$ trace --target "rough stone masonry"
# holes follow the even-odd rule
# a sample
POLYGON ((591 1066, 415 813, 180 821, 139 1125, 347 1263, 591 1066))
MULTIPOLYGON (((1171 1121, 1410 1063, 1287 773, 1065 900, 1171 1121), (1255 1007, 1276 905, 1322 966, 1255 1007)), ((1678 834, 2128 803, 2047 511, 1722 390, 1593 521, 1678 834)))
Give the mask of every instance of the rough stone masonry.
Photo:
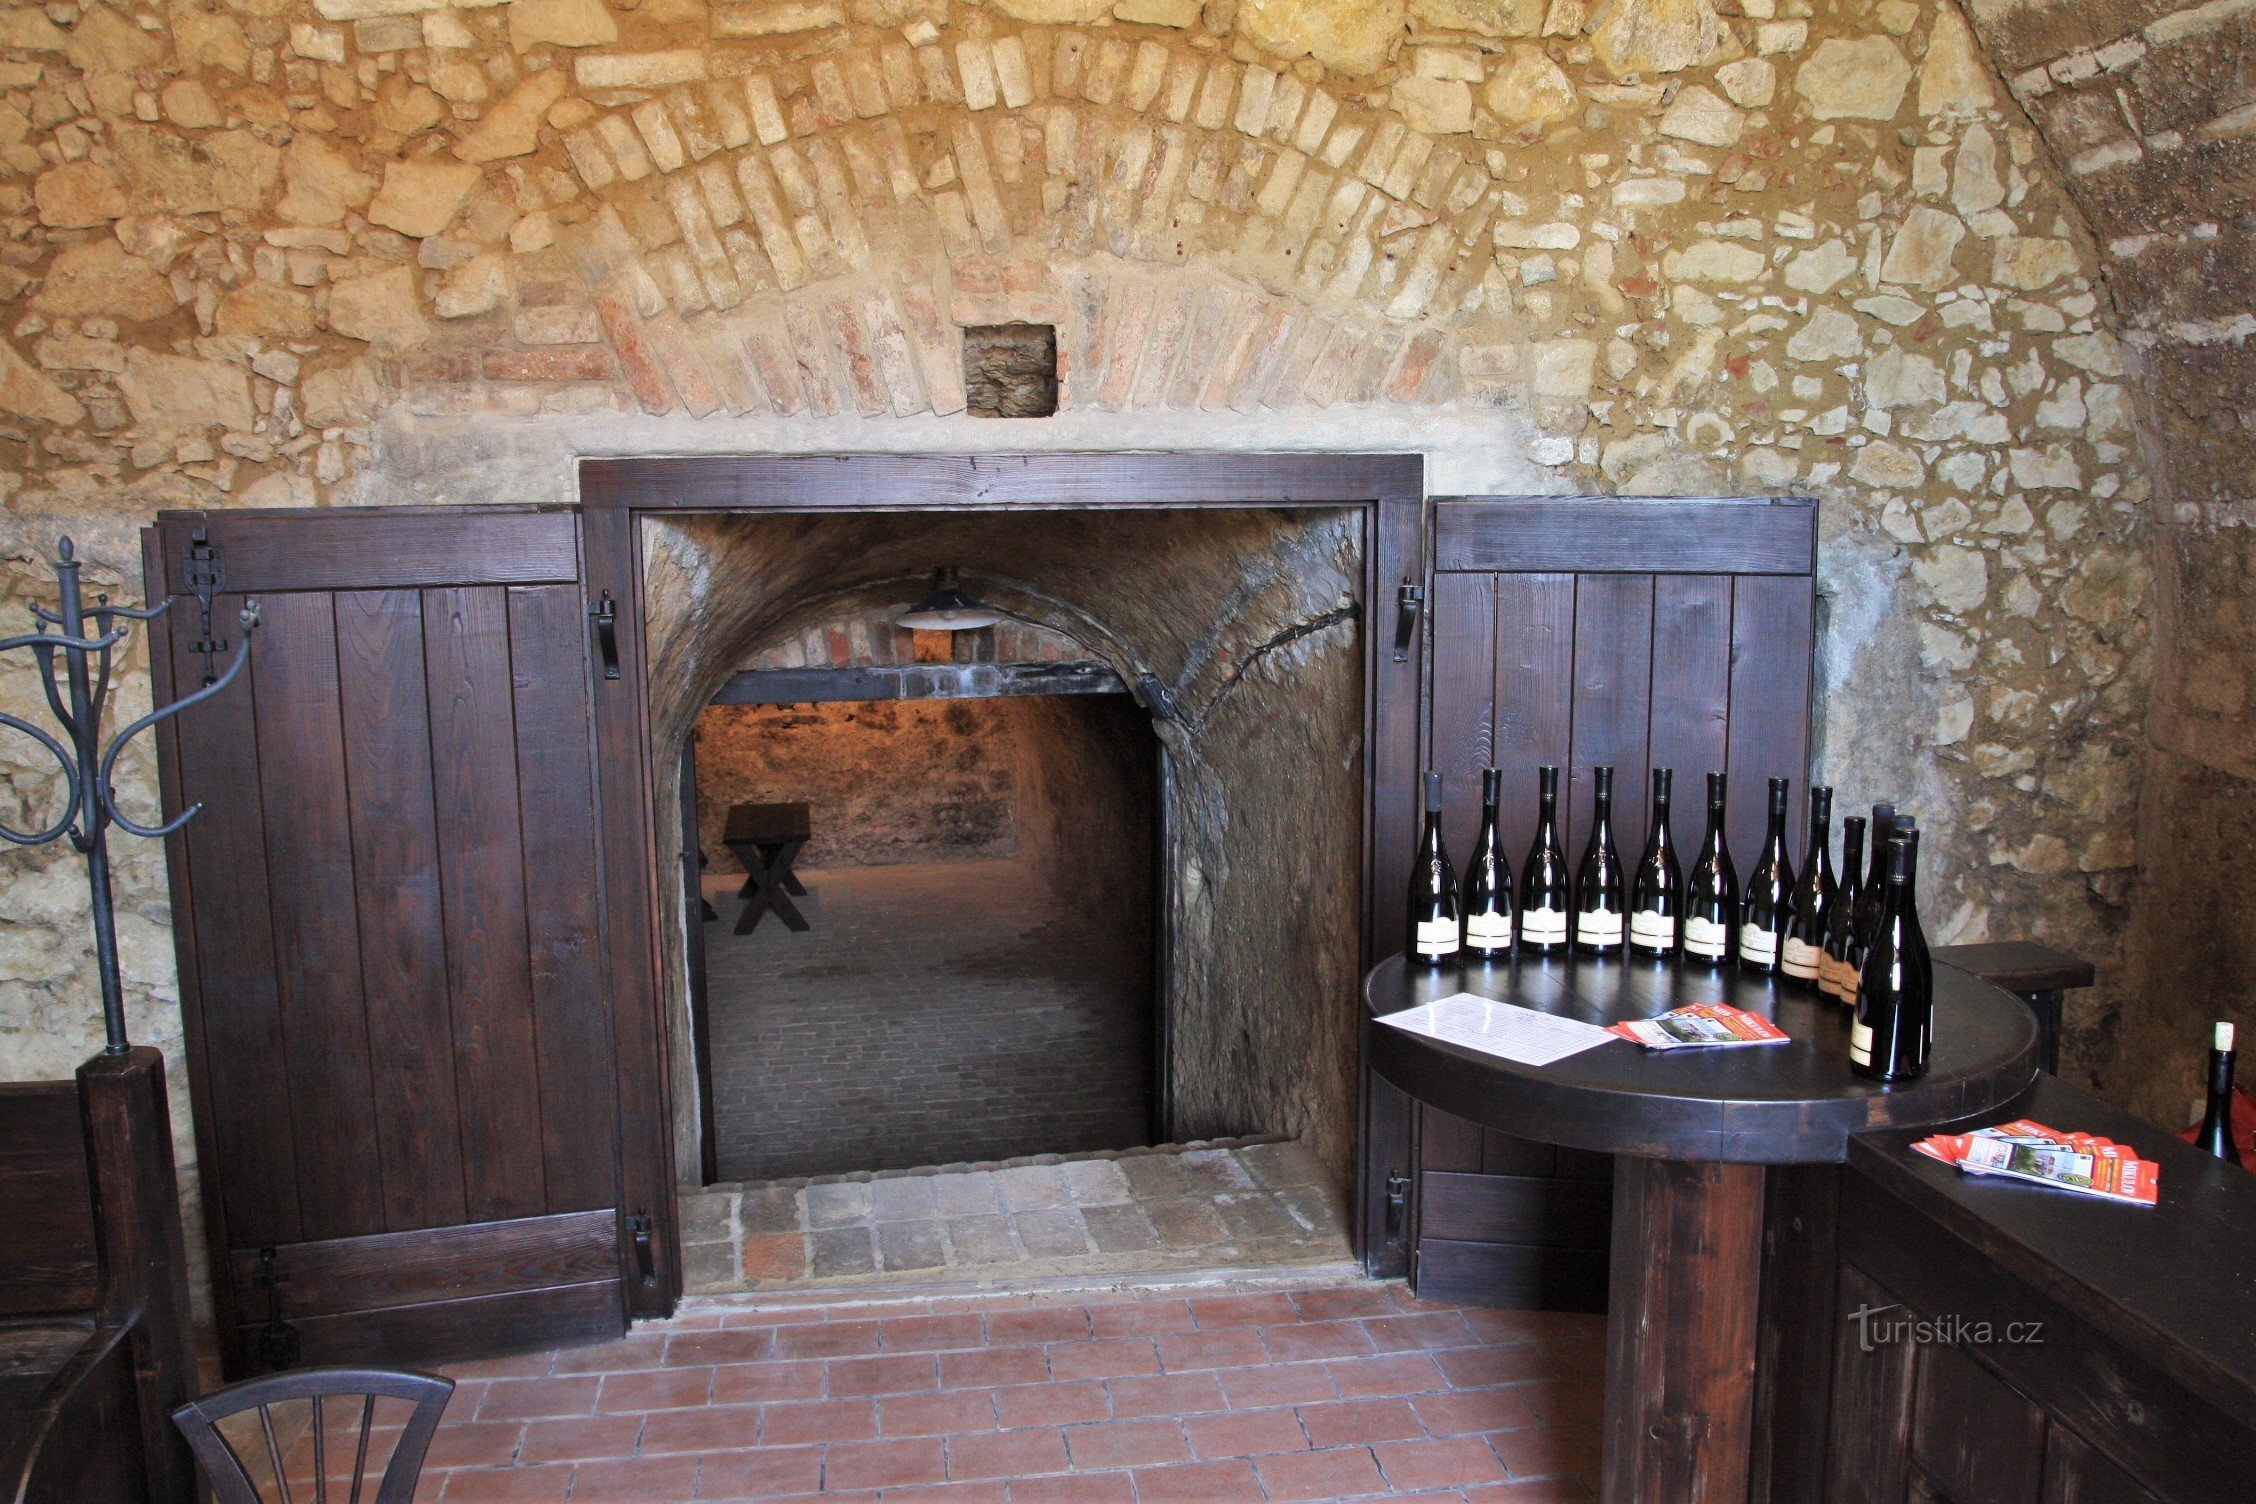
MULTIPOLYGON (((1823 503, 1822 771, 1849 804, 1895 795, 1935 831, 1930 926, 1940 939, 2039 936, 2098 959, 2104 982, 2072 1015, 2070 1070, 2157 1113, 2182 1103, 2194 1055, 2123 1043, 2144 1004, 2121 955, 2137 886, 2156 595, 2155 466, 2134 432, 2163 433, 2132 385, 2149 366, 2102 268, 2146 269, 2143 234, 2170 265, 2245 236, 2240 220, 2203 239, 2206 168, 2250 129, 2245 83, 2208 90, 2214 117, 2117 132, 2127 76, 2246 26, 2247 2, 1981 0, 1974 27, 1946 0, 516 0, 184 0, 168 5, 59 0, 0 13, 0 444, 10 609, 39 588, 38 558, 70 529, 119 594, 140 590, 133 529, 157 507, 569 500, 578 453, 1071 447, 1419 448, 1437 492, 1815 494, 1823 503), (1006 322, 1054 325, 1063 369, 1057 417, 1005 424, 966 416, 958 330, 1006 322), (2108 173, 2154 170, 2173 186, 2168 232, 2130 226, 2108 173), (2106 11, 2114 28, 2054 49, 1995 50, 2060 15, 2106 11)), ((97 1038, 80 883, 53 853, 13 856, 0 887, 0 1070, 25 1077, 67 1071, 97 1038)), ((120 843, 126 960, 138 1035, 174 1046, 180 1035, 159 855, 120 843)), ((2246 712, 2223 672, 2171 681, 2231 759, 2246 712)), ((2220 361, 2247 341, 2245 293, 2196 358, 2220 361)), ((47 779, 10 744, 9 798, 41 806, 47 779)), ((35 686, 0 680, 0 705, 32 714, 35 686)))

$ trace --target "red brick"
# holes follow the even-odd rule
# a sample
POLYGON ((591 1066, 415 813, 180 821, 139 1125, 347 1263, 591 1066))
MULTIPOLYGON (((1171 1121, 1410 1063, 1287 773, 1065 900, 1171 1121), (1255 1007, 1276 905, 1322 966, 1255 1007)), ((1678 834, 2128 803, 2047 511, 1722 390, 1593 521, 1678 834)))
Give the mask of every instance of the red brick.
POLYGON ((1299 1316, 1289 1296, 1270 1294, 1209 1297, 1191 1300, 1190 1304, 1194 1318, 1201 1329, 1241 1326, 1264 1326, 1295 1321, 1299 1316))
POLYGON ((825 1394, 826 1372, 822 1361, 800 1361, 729 1365, 717 1369, 711 1403, 720 1404, 819 1398, 825 1394))
POLYGON ((812 1493, 821 1487, 823 1448, 810 1446, 797 1448, 763 1447, 755 1451, 735 1451, 705 1455, 699 1493, 706 1498, 760 1497, 812 1493))
POLYGON ((944 1353, 941 1359, 941 1383, 944 1388, 971 1387, 997 1387, 1047 1383, 1050 1379, 1047 1350, 1038 1346, 944 1353))
POLYGON ((616 1414, 707 1405, 716 1372, 710 1368, 669 1368, 605 1376, 597 1407, 601 1413, 616 1414))
POLYGON ((893 1487, 942 1481, 947 1477, 943 1442, 936 1437, 833 1445, 828 1451, 823 1478, 825 1491, 893 1487))
POLYGON ((491 1423, 464 1422, 443 1424, 434 1436, 427 1456, 426 1467, 432 1469, 455 1467, 504 1465, 515 1459, 526 1426, 521 1421, 491 1423))
POLYGON ((701 1458, 686 1455, 666 1458, 640 1458, 581 1463, 578 1468, 571 1491, 572 1504, 670 1504, 691 1499, 696 1492, 701 1458))
POLYGON ((879 1351, 879 1324, 873 1320, 806 1324, 779 1330, 775 1337, 776 1356, 784 1358, 844 1357, 873 1354, 879 1351))
POLYGON ((619 1415, 533 1421, 528 1423, 516 1458, 523 1464, 570 1460, 589 1460, 633 1455, 645 1418, 640 1415, 619 1415))
POLYGON ((449 1471, 441 1497, 451 1504, 548 1504, 565 1499, 573 1471, 572 1464, 558 1464, 534 1468, 477 1469, 449 1471))
POLYGON ((645 1421, 639 1448, 643 1454, 720 1450, 749 1447, 757 1442, 761 1407, 752 1405, 715 1406, 696 1409, 652 1413, 645 1421))
POLYGON ((1183 1422, 1196 1455, 1202 1459, 1241 1457, 1306 1449, 1309 1443, 1297 1415, 1290 1409, 1273 1409, 1189 1418, 1183 1422))
POLYGON ((766 1361, 774 1356, 774 1328, 737 1328, 677 1334, 666 1349, 665 1364, 669 1367, 687 1367, 737 1365, 766 1361))
POLYGON ((1342 1398, 1357 1398, 1406 1395, 1447 1389, 1447 1381, 1431 1357, 1421 1351, 1331 1361, 1325 1364, 1342 1398))
POLYGON ((1455 1311, 1428 1311, 1367 1320, 1363 1326, 1378 1351, 1452 1348, 1471 1345, 1482 1340, 1473 1333, 1462 1313, 1455 1311))
POLYGON ((1299 1407, 1299 1414, 1312 1446, 1320 1448, 1369 1444, 1378 1441, 1418 1438, 1424 1436, 1423 1426, 1407 1402, 1399 1399, 1345 1401, 1299 1407))
POLYGON ((1403 1490, 1445 1487, 1501 1480, 1505 1471, 1488 1443, 1475 1435, 1439 1440, 1381 1443, 1373 1449, 1390 1486, 1403 1490))
POLYGON ((879 1323, 881 1349, 888 1352, 915 1352, 979 1348, 985 1345, 983 1320, 977 1313, 887 1319, 879 1323))
POLYGON ((1040 1307, 1022 1310, 992 1312, 987 1317, 988 1342, 994 1346, 1070 1342, 1085 1339, 1089 1334, 1089 1315, 1085 1307, 1040 1307))
POLYGON ((1513 1479, 1544 1477, 1577 1472, 1595 1472, 1600 1451, 1596 1426, 1544 1426, 1495 1433, 1488 1438, 1513 1479))
POLYGON ((947 1390, 928 1393, 890 1396, 881 1401, 879 1429, 884 1436, 936 1435, 993 1430, 997 1424, 993 1390, 947 1390))
POLYGON ((1100 1378, 1155 1374, 1161 1370, 1153 1339, 1139 1337, 1113 1340, 1057 1343, 1048 1347, 1051 1376, 1061 1379, 1100 1378))
POLYGON ((593 301, 629 386, 645 412, 662 415, 673 407, 673 394, 659 370, 652 362, 644 342, 645 327, 616 298, 598 293, 593 301))
POLYGON ((1308 1323, 1262 1328, 1262 1339, 1274 1361, 1283 1362, 1354 1356, 1371 1351, 1371 1340, 1362 1323, 1355 1321, 1308 1323))
POLYGON ((1094 1470, 1152 1465, 1190 1460, 1191 1452, 1184 1439, 1181 1422, 1170 1417, 1145 1420, 1084 1425, 1071 1428, 1066 1435, 1075 1469, 1094 1470))
POLYGON ((1112 1412, 1105 1385, 1095 1381, 1014 1386, 992 1391, 998 1422, 1005 1428, 1033 1425, 1055 1425, 1106 1419, 1112 1412))
POLYGON ((1051 1427, 949 1437, 947 1444, 948 1475, 954 1479, 1012 1478, 1064 1471, 1069 1467, 1063 1433, 1051 1427))
POLYGON ((1166 1334, 1157 1338, 1158 1351, 1164 1368, 1170 1372, 1260 1365, 1271 1361, 1256 1329, 1235 1328, 1212 1331, 1194 1331, 1166 1334))
POLYGON ((1207 1373, 1113 1379, 1108 1385, 1116 1418, 1188 1414, 1226 1409, 1214 1375, 1207 1373))
POLYGON ((1440 1436, 1485 1432, 1528 1427, 1540 1422, 1518 1390, 1509 1386, 1483 1389, 1461 1390, 1413 1397, 1411 1404, 1430 1434, 1440 1436))
POLYGON ((1134 1504, 1135 1490, 1131 1476, 1124 1472, 1046 1476, 1012 1481, 1010 1492, 1011 1504, 1134 1504))
POLYGON ((1327 1401, 1337 1397, 1336 1385, 1326 1364, 1306 1363, 1227 1371, 1217 1375, 1234 1411, 1274 1406, 1327 1401))
POLYGON ((514 381, 608 381, 612 374, 609 356, 599 348, 554 347, 525 351, 490 351, 483 357, 483 372, 487 379, 514 381))
POLYGON ((798 1403, 773 1404, 762 1407, 759 1439, 762 1446, 868 1440, 876 1435, 876 1405, 869 1399, 841 1399, 798 1403))
POLYGON ((1138 1469, 1134 1474, 1140 1504, 1219 1504, 1223 1501, 1252 1501, 1262 1497, 1252 1466, 1241 1460, 1138 1469))
POLYGON ((1350 1447, 1323 1451, 1283 1454, 1259 1458, 1255 1464, 1271 1504, 1382 1493, 1385 1485, 1367 1447, 1350 1447))
POLYGON ((491 1384, 478 1408, 478 1419, 486 1421, 547 1416, 582 1415, 592 1413, 602 1380, 593 1376, 504 1380, 491 1384))
POLYGON ((895 1356, 841 1359, 829 1364, 828 1385, 832 1396, 873 1395, 912 1392, 937 1388, 937 1362, 935 1356, 924 1354, 906 1354, 895 1356))
POLYGON ((794 1279, 804 1275, 808 1268, 805 1236, 799 1233, 747 1235, 743 1240, 741 1259, 744 1278, 749 1281, 794 1279))
POLYGON ((1187 1302, 1179 1299, 1119 1302, 1092 1308, 1089 1313, 1092 1335, 1101 1338, 1152 1334, 1194 1330, 1195 1324, 1187 1302))

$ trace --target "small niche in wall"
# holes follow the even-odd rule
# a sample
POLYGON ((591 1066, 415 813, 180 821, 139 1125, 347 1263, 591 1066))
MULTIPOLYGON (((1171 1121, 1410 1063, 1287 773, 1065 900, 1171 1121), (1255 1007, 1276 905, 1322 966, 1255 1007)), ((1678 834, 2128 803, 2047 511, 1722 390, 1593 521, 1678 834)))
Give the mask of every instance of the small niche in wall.
POLYGON ((963 361, 967 408, 971 416, 1015 418, 1053 416, 1058 409, 1058 371, 1056 329, 1049 325, 1015 323, 966 326, 963 331, 963 361))

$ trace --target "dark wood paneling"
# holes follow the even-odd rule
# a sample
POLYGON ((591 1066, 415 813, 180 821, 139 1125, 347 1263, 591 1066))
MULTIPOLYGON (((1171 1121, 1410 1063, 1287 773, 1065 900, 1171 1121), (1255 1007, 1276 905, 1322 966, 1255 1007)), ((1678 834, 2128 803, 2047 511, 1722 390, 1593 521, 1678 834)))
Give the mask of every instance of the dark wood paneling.
POLYGON ((1456 1241, 1602 1250, 1608 1245, 1612 1188, 1607 1182, 1497 1173, 1461 1174, 1426 1170, 1420 1181, 1421 1235, 1456 1241))
POLYGON ((433 784, 420 593, 404 590, 339 593, 334 599, 340 669, 341 733, 353 784, 350 806, 356 908, 374 1097, 370 1129, 380 1155, 388 1230, 455 1224, 466 1219, 433 784))
MULTIPOLYGON (((1395 660, 1397 606, 1403 585, 1421 585, 1427 579, 1425 510, 1418 462, 1369 461, 1367 478, 1388 481, 1367 514, 1365 610, 1361 632, 1366 668, 1368 754, 1364 772, 1369 792, 1365 819, 1365 965, 1406 944, 1404 902, 1414 852, 1410 833, 1418 818, 1426 701, 1424 687, 1431 604, 1403 661, 1395 660)), ((1223 485, 1252 482, 1261 471, 1217 463, 1216 482, 1223 485)), ((1351 462, 1328 484, 1348 484, 1365 466, 1351 462)), ((1289 473, 1294 482, 1317 480, 1293 467, 1289 473)))
MULTIPOLYGON (((518 584, 575 582, 579 575, 575 517, 567 510, 498 512, 479 508, 379 508, 159 514, 167 545, 183 545, 191 528, 203 527, 220 552, 226 588, 237 593, 425 588, 475 583, 518 584)), ((164 550, 164 589, 170 594, 187 594, 184 545, 164 550)))
POLYGON ((539 1091, 528 958, 525 855, 521 834, 507 600, 498 586, 425 591, 423 609, 435 801, 467 1213, 479 1221, 539 1215, 546 1207, 545 1167, 539 1123, 539 1091))
POLYGON ((96 1256, 93 1212, 78 1088, 71 1082, 0 1083, 0 1318, 91 1310, 96 1298, 96 1256))
MULTIPOLYGON (((51 1382, 43 1400, 0 1438, 0 1489, 12 1504, 143 1504, 151 1499, 140 1449, 133 1354, 129 1328, 106 1323, 51 1382)), ((167 1504, 185 1504, 186 1494, 169 1494, 167 1504)))
POLYGON ((559 1346, 594 1343, 618 1338, 625 1330, 619 1280, 616 1276, 596 1282, 305 1319, 297 1323, 307 1363, 415 1366, 536 1351, 559 1346))
POLYGON ((2167 1504, 2160 1496, 2147 1489, 2067 1429, 2056 1424, 2048 1429, 2043 1504, 2167 1504))
MULTIPOLYGON (((1729 576, 1660 575, 1654 581, 1652 684, 1648 745, 1650 766, 1674 768, 1672 831, 1680 847, 1680 862, 1687 872, 1695 859, 1704 823, 1705 774, 1726 769, 1730 707, 1731 618, 1733 582, 1729 576)), ((1638 795, 1649 804, 1649 784, 1638 795)))
POLYGON ((1577 872, 1593 821, 1591 769, 1610 765, 1616 773, 1615 843, 1623 864, 1633 864, 1642 847, 1647 816, 1641 785, 1645 774, 1649 702, 1652 688, 1653 582, 1648 574, 1585 575, 1577 581, 1575 607, 1570 810, 1568 817, 1568 855, 1577 872))
POLYGON ((1609 1255, 1602 1251, 1447 1240, 1422 1236, 1416 1252, 1416 1289, 1420 1299, 1485 1307, 1599 1313, 1608 1308, 1609 1255))
POLYGON ((1368 1072, 1362 1073, 1362 1152, 1358 1165, 1365 1187, 1361 1202, 1360 1242, 1365 1270, 1374 1278, 1402 1278, 1407 1272, 1415 1211, 1410 1195, 1415 1170, 1414 1125, 1417 1105, 1384 1080, 1368 1072), (1404 1193, 1398 1202, 1392 1194, 1397 1186, 1404 1193))
POLYGON ((1479 1173, 1484 1169, 1483 1130, 1477 1125, 1429 1106, 1421 1106, 1420 1167, 1427 1170, 1479 1173))
POLYGON ((327 594, 285 593, 265 599, 253 675, 256 699, 265 712, 258 720, 258 762, 268 872, 288 875, 270 886, 275 968, 290 1093, 288 1105, 303 1189, 297 1197, 303 1235, 314 1239, 379 1232, 385 1227, 384 1184, 377 1143, 371 1134, 335 1132, 337 1123, 368 1121, 374 1108, 360 967, 338 963, 359 954, 350 815, 340 712, 337 645, 331 599, 327 594))
POLYGON ((589 731, 585 617, 577 587, 548 586, 511 590, 508 600, 527 916, 547 1212, 558 1213, 612 1205, 616 1196, 615 1151, 616 1098, 609 1071, 614 1051, 600 935, 600 886, 589 731))
POLYGON ((1436 511, 1437 569, 1447 571, 1676 572, 1680 573, 1809 575, 1814 571, 1815 511, 1811 503, 1798 501, 1607 501, 1588 499, 1465 499, 1440 502, 1436 511))
POLYGON ((1855 1267, 1842 1267, 1838 1280, 1838 1310, 1843 1336, 1835 1346, 1830 1419, 1827 1441, 1825 1504, 1906 1504, 1908 1460, 1904 1443, 1909 1423, 1915 1346, 1901 1342, 1861 1345, 1852 1319, 1859 1313, 1883 1313, 1897 1305, 1893 1297, 1855 1267))
POLYGON ((2024 994, 2090 987, 2096 979, 2096 968, 2088 961, 2033 941, 1986 942, 1934 947, 1932 959, 1971 972, 2013 993, 2024 994))
POLYGON ((1756 1444, 1751 1495, 1756 1504, 1799 1504, 1822 1497, 1834 1351, 1840 1327, 1837 1303, 1840 1169, 1834 1164, 1773 1166, 1767 1174, 1756 1398, 1756 1444))
MULTIPOLYGON (((209 1097, 217 1161, 204 1166, 205 1185, 219 1194, 229 1235, 247 1245, 301 1240, 295 1146, 286 1045, 283 1038, 258 765, 256 671, 227 695, 195 707, 171 721, 180 765, 195 772, 181 786, 203 809, 181 832, 194 892, 203 896, 182 917, 193 929, 194 993, 184 992, 184 1015, 198 1054, 217 1079, 209 1097)), ((167 613, 174 684, 200 685, 203 659, 189 650, 200 624, 192 607, 167 613)), ((232 621, 243 601, 235 595, 215 601, 214 621, 232 621)))
POLYGON ((1996 1504, 2037 1504, 2043 1474, 2046 1422, 2042 1412, 1972 1360, 1947 1346, 1933 1345, 1919 1349, 1908 1449, 1912 1463, 1945 1498, 1996 1504))
MULTIPOLYGON (((614 1211, 605 1209, 286 1246, 275 1249, 277 1271, 288 1277, 280 1289, 280 1313, 288 1320, 601 1281, 616 1275, 614 1211)), ((267 1292, 256 1284, 263 1262, 257 1251, 241 1250, 231 1258, 230 1274, 245 1309, 265 1307, 267 1292)))
POLYGON ((1566 766, 1572 747, 1572 681, 1574 648, 1575 578, 1566 574, 1507 574, 1493 580, 1496 605, 1493 721, 1496 763, 1504 776, 1504 802, 1500 823, 1506 848, 1517 867, 1533 841, 1536 816, 1536 769, 1545 764, 1566 766))
POLYGON ((1787 835, 1789 852, 1795 852, 1806 824, 1800 814, 1806 799, 1814 588, 1810 576, 1743 576, 1735 581, 1731 644, 1732 662, 1728 768, 1727 838, 1744 886, 1760 853, 1764 832, 1768 777, 1788 777, 1793 784, 1787 835))
MULTIPOLYGON (((1445 840, 1453 862, 1461 869, 1471 853, 1481 810, 1483 769, 1496 764, 1495 705, 1496 606, 1494 577, 1484 575, 1443 575, 1434 580, 1431 603, 1434 650, 1431 668, 1431 767, 1444 778, 1445 840)), ((1516 872, 1517 857, 1507 844, 1506 860, 1516 872)), ((1518 793, 1507 780, 1507 797, 1518 793)))

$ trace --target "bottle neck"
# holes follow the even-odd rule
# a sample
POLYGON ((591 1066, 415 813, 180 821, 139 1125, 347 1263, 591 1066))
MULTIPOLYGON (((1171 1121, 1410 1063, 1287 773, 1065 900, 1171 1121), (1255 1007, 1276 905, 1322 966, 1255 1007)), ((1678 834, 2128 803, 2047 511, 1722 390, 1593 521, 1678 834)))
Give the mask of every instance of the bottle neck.
POLYGON ((1725 816, 1725 809, 1721 803, 1711 802, 1707 811, 1707 821, 1703 844, 1703 854, 1713 855, 1722 851, 1725 816))
POLYGON ((2233 1084, 2235 1065, 2235 1051, 2211 1049, 2209 1080, 2209 1094, 2212 1101, 2224 1101, 2228 1107, 2233 1084))

